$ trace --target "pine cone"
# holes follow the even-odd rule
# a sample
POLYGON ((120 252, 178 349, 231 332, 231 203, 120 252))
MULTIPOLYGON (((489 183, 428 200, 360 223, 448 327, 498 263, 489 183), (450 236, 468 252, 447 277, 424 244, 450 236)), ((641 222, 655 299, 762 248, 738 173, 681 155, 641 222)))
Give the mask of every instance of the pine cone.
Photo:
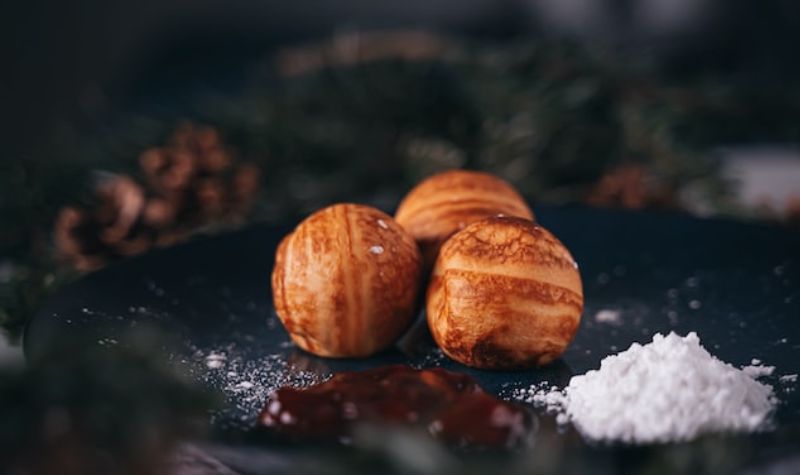
POLYGON ((786 213, 786 218, 788 223, 795 225, 800 225, 800 195, 796 195, 792 194, 787 198, 786 213))
POLYGON ((154 148, 146 151, 140 156, 139 163, 151 188, 162 193, 168 193, 184 189, 190 181, 195 171, 194 157, 186 151, 167 148, 154 148))
POLYGON ((109 244, 120 242, 128 236, 141 215, 145 203, 143 189, 132 179, 126 176, 118 176, 103 181, 97 186, 96 193, 100 204, 95 212, 95 219, 101 228, 99 237, 102 242, 109 244))
POLYGON ((258 188, 259 175, 257 167, 251 164, 235 165, 232 154, 226 149, 217 131, 210 127, 185 123, 178 127, 166 146, 147 150, 140 158, 141 167, 154 195, 148 203, 145 221, 157 227, 164 227, 170 220, 183 222, 195 226, 230 215, 239 216, 248 212, 258 188))
POLYGON ((586 202, 593 206, 613 207, 617 206, 632 209, 640 209, 648 207, 667 208, 675 206, 675 200, 673 194, 663 186, 659 186, 645 170, 640 165, 622 165, 606 173, 590 191, 586 198, 586 202))
POLYGON ((259 190, 260 170, 253 163, 236 164, 214 128, 186 123, 178 127, 166 145, 148 149, 140 155, 139 162, 144 178, 144 187, 128 176, 115 176, 99 183, 95 190, 96 201, 92 209, 85 210, 69 207, 63 209, 55 222, 54 239, 58 253, 80 271, 94 270, 110 260, 143 252, 154 246, 166 246, 180 241, 197 228, 220 223, 227 224, 239 222, 251 209, 259 190))
POLYGON ((236 169, 230 182, 228 193, 230 197, 230 212, 238 216, 244 216, 250 211, 257 197, 260 186, 261 173, 259 167, 251 163, 246 163, 241 165, 236 169))
POLYGON ((90 211, 69 207, 62 209, 56 221, 54 237, 57 250, 62 258, 73 263, 74 267, 79 270, 93 270, 100 267, 108 261, 117 257, 137 254, 149 249, 152 240, 142 228, 139 223, 144 204, 144 190, 128 176, 115 176, 103 180, 95 190, 97 202, 96 207, 90 211))
POLYGON ((103 247, 98 238, 97 233, 98 229, 96 223, 92 222, 87 212, 73 207, 65 207, 60 211, 54 226, 54 240, 56 248, 60 257, 71 262, 76 269, 82 271, 89 271, 101 267, 106 261, 107 257, 103 251, 103 247))

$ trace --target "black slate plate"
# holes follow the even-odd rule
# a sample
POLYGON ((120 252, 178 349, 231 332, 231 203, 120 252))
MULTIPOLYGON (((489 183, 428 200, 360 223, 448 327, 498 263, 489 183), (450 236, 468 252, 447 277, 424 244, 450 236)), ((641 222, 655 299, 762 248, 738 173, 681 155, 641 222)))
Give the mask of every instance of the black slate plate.
MULTIPOLYGON (((89 334, 98 345, 116 345, 130 328, 151 323, 161 326, 183 343, 169 355, 207 385, 225 391, 228 406, 213 419, 222 434, 234 434, 250 428, 267 392, 283 383, 307 383, 329 373, 400 362, 421 366, 437 365, 476 376, 486 389, 504 396, 540 380, 562 385, 572 376, 597 367, 604 356, 626 349, 633 342, 648 342, 655 332, 698 332, 705 347, 721 359, 737 366, 748 365, 754 357, 777 368, 774 376, 765 380, 774 385, 781 402, 775 418, 778 429, 790 428, 793 435, 800 424, 800 393, 794 384, 780 381, 778 376, 800 373, 800 234, 786 229, 672 215, 603 211, 580 208, 538 208, 537 218, 568 246, 579 263, 585 287, 586 308, 578 335, 561 361, 545 369, 521 372, 489 372, 472 370, 447 360, 435 348, 421 320, 395 349, 365 360, 327 360, 314 357, 294 348, 273 313, 268 283, 275 247, 290 226, 259 225, 240 232, 200 240, 126 261, 74 282, 49 301, 28 326, 24 340, 26 355, 34 359, 57 341, 89 334), (619 312, 620 324, 597 321, 600 310, 619 312)), ((764 450, 780 447, 779 457, 798 453, 790 441, 773 439, 756 436, 764 450)))

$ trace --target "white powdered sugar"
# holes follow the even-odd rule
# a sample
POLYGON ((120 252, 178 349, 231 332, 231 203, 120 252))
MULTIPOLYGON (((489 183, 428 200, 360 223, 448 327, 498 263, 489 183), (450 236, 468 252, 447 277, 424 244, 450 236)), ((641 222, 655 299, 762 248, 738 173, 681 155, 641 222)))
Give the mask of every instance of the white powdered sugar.
POLYGON ((224 367, 226 362, 227 356, 223 353, 212 352, 207 355, 205 359, 206 365, 209 369, 218 369, 224 367))
POLYGON ((783 383, 793 383, 797 382, 798 378, 798 374, 788 374, 786 375, 780 376, 779 380, 783 383))
POLYGON ((756 378, 771 375, 775 368, 753 365, 739 369, 716 358, 701 346, 699 337, 693 332, 683 337, 671 332, 667 337, 657 333, 651 342, 643 346, 635 342, 628 350, 603 358, 600 368, 572 378, 564 390, 534 386, 517 392, 517 398, 557 413, 558 423, 572 422, 587 439, 646 443, 690 440, 704 432, 751 432, 763 427, 777 402, 770 385, 759 382, 756 378))
POLYGON ((247 428, 253 426, 263 406, 273 392, 283 386, 304 387, 327 379, 331 374, 327 371, 304 369, 302 362, 289 362, 286 354, 282 353, 257 355, 247 350, 245 345, 232 342, 228 344, 216 346, 213 350, 198 348, 188 342, 187 347, 192 353, 191 362, 181 358, 182 369, 203 382, 204 386, 220 395, 223 403, 211 413, 211 422, 222 428, 247 428))
POLYGON ((607 323, 615 325, 618 325, 622 323, 621 317, 621 313, 617 310, 607 309, 602 309, 595 314, 595 321, 599 323, 607 323))

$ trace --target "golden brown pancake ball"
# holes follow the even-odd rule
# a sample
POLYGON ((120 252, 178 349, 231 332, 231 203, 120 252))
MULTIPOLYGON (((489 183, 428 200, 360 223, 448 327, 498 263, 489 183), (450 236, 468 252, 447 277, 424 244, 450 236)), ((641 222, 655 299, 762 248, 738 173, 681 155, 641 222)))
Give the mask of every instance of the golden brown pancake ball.
POLYGON ((294 342, 303 349, 320 356, 333 357, 356 357, 367 356, 390 346, 410 324, 413 319, 422 266, 421 257, 414 239, 388 215, 371 207, 354 204, 337 204, 313 213, 284 238, 277 250, 272 276, 273 299, 278 316, 294 342))
POLYGON ((577 331, 583 307, 583 291, 577 264, 564 245, 546 229, 528 220, 506 217, 494 217, 473 223, 447 240, 442 247, 435 265, 427 293, 426 302, 428 324, 436 342, 449 357, 471 367, 490 369, 505 369, 522 368, 546 364, 558 358, 565 350, 577 331))
POLYGON ((412 189, 401 202, 395 215, 396 221, 411 234, 420 246, 426 270, 431 268, 442 243, 453 234, 474 222, 488 217, 500 215, 519 217, 533 220, 534 215, 520 194, 510 184, 498 177, 487 173, 461 170, 450 170, 429 177, 412 189))

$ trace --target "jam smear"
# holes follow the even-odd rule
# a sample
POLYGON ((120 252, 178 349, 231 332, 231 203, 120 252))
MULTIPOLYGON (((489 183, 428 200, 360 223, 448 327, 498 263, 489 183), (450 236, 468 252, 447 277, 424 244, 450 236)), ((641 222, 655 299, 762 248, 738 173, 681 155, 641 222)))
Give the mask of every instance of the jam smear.
POLYGON ((345 440, 358 424, 407 425, 423 427, 433 436, 446 442, 461 446, 496 448, 511 448, 523 445, 529 441, 535 424, 534 416, 522 406, 500 400, 485 392, 472 377, 438 368, 417 370, 403 365, 392 365, 363 371, 338 373, 327 381, 305 388, 282 387, 271 395, 259 417, 259 424, 295 440, 345 440))

